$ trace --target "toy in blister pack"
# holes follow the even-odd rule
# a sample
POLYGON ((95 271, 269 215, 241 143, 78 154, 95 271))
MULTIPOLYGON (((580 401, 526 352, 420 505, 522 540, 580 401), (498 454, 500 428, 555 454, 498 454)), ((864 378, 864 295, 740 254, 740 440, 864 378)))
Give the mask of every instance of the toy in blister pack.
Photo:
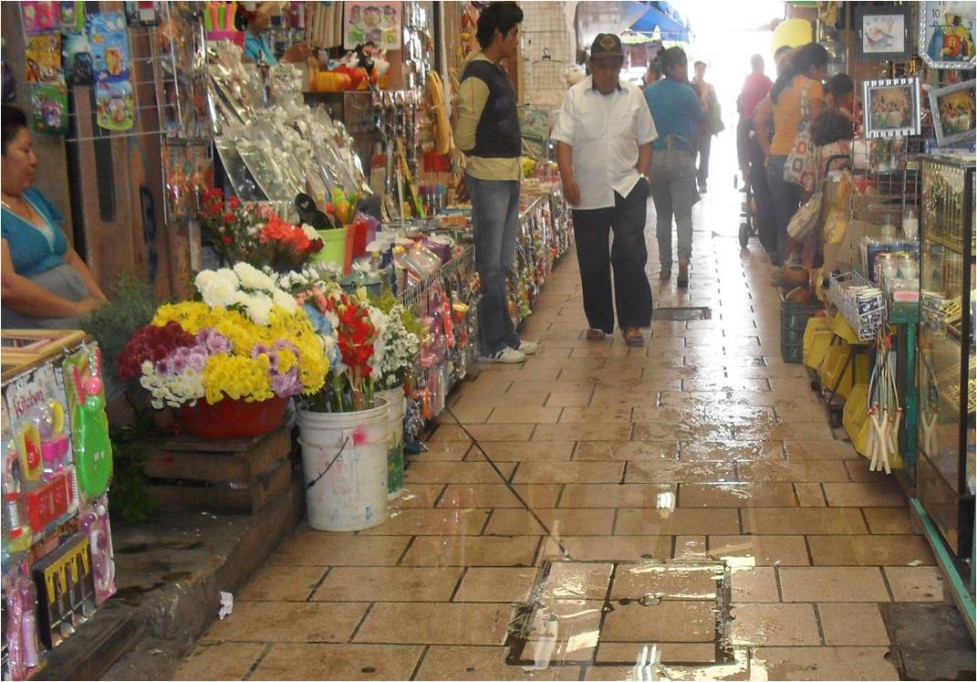
POLYGON ((127 81, 109 83, 99 82, 96 87, 96 121, 99 127, 107 130, 120 131, 132 129, 134 121, 134 101, 131 84, 127 81))
POLYGON ((4 625, 8 657, 10 679, 17 680, 29 679, 42 667, 36 617, 37 609, 36 589, 32 580, 28 577, 25 563, 9 577, 4 577, 3 592, 6 603, 7 621, 4 625))
POLYGON ((29 35, 60 30, 61 25, 60 8, 60 2, 28 1, 21 4, 21 8, 24 31, 29 35))
POLYGON ((165 208, 167 221, 179 220, 189 215, 190 206, 187 190, 186 165, 186 147, 166 144, 163 148, 163 165, 165 172, 165 208))
POLYGON ((111 83, 128 81, 130 76, 130 58, 125 19, 123 12, 107 12, 91 15, 88 20, 89 39, 91 43, 96 79, 99 83, 111 83))
POLYGON ((84 33, 85 25, 85 12, 83 0, 60 2, 60 30, 66 34, 79 34, 84 33))
POLYGON ((68 106, 67 87, 62 84, 34 84, 31 90, 32 114, 32 127, 38 134, 51 136, 67 134, 68 128, 68 106))
POLYGON ((94 71, 92 51, 88 38, 84 33, 76 34, 64 33, 63 37, 62 49, 64 58, 63 65, 66 82, 70 85, 94 85, 94 71))
POLYGON ((62 365, 71 420, 74 449, 74 459, 80 489, 90 499, 102 495, 107 489, 113 469, 112 450, 108 432, 108 422, 105 410, 104 389, 101 378, 101 353, 97 345, 86 345, 79 351, 67 357, 62 365))
POLYGON ((88 536, 94 582, 95 598, 95 603, 99 605, 105 602, 116 590, 114 579, 115 575, 114 553, 112 545, 110 522, 107 507, 108 503, 106 495, 94 501, 79 513, 81 531, 88 536))
POLYGON ((129 1, 125 2, 125 13, 127 21, 130 26, 156 26, 160 24, 160 3, 151 1, 142 0, 138 1, 129 1))
POLYGON ((25 551, 30 547, 33 538, 28 521, 22 482, 21 463, 18 449, 13 439, 4 439, 2 445, 4 473, 3 478, 4 510, 3 525, 4 530, 3 543, 3 573, 8 571, 10 558, 25 551))
POLYGON ((49 33, 30 36, 25 47, 26 78, 29 83, 42 83, 55 84, 64 82, 62 71, 61 35, 57 33, 49 33))

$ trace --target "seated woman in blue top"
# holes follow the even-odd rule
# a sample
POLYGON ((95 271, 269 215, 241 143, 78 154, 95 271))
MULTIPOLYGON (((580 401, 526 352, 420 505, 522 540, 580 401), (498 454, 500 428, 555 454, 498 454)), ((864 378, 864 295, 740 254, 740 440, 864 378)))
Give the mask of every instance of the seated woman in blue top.
POLYGON ((684 51, 677 46, 666 49, 660 57, 664 78, 646 87, 644 93, 659 136, 653 143, 650 188, 656 211, 656 234, 659 246, 660 278, 663 282, 670 280, 672 264, 672 218, 674 214, 678 241, 677 248, 679 271, 676 284, 680 289, 688 286, 692 241, 692 207, 696 199, 696 141, 706 120, 704 111, 699 98, 688 82, 688 62, 684 51))
POLYGON ((32 146, 32 137, 25 114, 14 106, 3 104, 2 109, 2 210, 2 259, 0 273, 0 322, 5 329, 68 329, 77 328, 79 319, 107 299, 87 266, 71 247, 59 225, 65 218, 40 192, 31 188, 35 175, 38 161, 32 146))
MULTIPOLYGON (((270 24, 272 14, 276 6, 281 4, 276 2, 262 2, 250 16, 245 37, 243 55, 245 59, 257 63, 263 62, 271 66, 278 61, 274 53, 273 47, 267 30, 270 24)), ((282 62, 301 63, 307 59, 310 53, 307 45, 297 44, 289 48, 282 57, 282 62)))

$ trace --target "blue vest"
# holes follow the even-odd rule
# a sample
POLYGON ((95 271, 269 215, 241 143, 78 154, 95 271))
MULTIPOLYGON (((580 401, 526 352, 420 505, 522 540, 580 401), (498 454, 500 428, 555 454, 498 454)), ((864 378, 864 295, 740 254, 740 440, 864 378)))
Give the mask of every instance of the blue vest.
POLYGON ((475 77, 485 82, 489 89, 489 95, 476 128, 475 145, 467 154, 483 158, 515 158, 521 155, 521 142, 516 93, 504 71, 489 61, 479 59, 470 62, 464 70, 462 81, 470 77, 475 77))

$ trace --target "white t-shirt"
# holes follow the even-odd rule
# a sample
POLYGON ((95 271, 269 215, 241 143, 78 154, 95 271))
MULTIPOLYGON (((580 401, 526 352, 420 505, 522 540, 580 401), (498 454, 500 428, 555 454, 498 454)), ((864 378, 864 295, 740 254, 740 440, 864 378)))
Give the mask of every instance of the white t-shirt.
POLYGON ((658 136, 649 108, 641 91, 631 83, 621 82, 618 89, 607 95, 603 95, 593 87, 593 77, 588 77, 569 89, 559 112, 551 138, 568 144, 573 148, 572 161, 574 177, 580 189, 581 200, 576 209, 595 209, 615 206, 614 192, 626 197, 640 178, 637 168, 639 146, 654 141, 658 136))

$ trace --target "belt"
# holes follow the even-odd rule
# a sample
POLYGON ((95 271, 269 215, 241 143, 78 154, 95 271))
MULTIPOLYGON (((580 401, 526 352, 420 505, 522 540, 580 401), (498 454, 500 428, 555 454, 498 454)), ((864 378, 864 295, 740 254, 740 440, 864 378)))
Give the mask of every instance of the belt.
POLYGON ((695 152, 694 148, 688 140, 681 136, 670 134, 654 142, 652 148, 659 151, 666 150, 679 150, 691 153, 695 152))

